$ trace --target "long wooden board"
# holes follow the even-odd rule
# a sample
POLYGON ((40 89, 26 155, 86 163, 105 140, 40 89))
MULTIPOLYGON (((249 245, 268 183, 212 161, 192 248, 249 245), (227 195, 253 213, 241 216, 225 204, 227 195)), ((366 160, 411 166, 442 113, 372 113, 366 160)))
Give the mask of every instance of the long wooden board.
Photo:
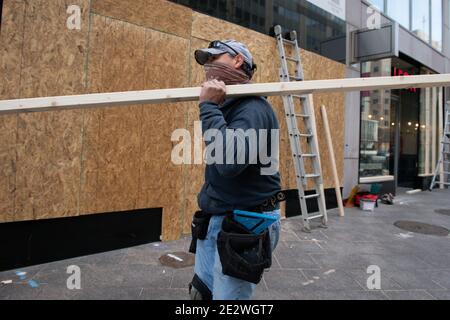
MULTIPOLYGON (((227 97, 235 97, 252 95, 273 96, 296 94, 300 95, 321 92, 339 91, 359 91, 383 89, 393 89, 435 87, 441 87, 450 86, 450 74, 407 76, 393 77, 355 78, 346 79, 322 80, 282 83, 281 82, 227 86, 227 97)), ((198 100, 201 88, 196 86, 191 88, 162 89, 154 90, 121 92, 49 97, 9 100, 0 101, 0 114, 75 109, 94 107, 114 106, 191 101, 198 100)))

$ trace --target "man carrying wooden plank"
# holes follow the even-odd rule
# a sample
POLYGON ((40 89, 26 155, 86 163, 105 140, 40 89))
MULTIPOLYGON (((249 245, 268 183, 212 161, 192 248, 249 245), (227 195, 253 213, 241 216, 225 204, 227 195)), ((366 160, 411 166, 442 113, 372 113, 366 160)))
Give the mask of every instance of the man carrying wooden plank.
POLYGON ((277 245, 280 229, 280 213, 278 201, 282 198, 278 168, 279 124, 271 105, 264 97, 254 96, 226 98, 226 85, 250 83, 256 68, 251 53, 244 44, 233 40, 211 42, 209 48, 197 50, 195 54, 196 61, 204 67, 207 81, 203 84, 200 96, 200 119, 207 149, 216 142, 215 151, 208 156, 215 161, 207 161, 205 172, 205 182, 198 196, 198 204, 202 211, 197 212, 193 221, 193 244, 196 252, 195 275, 190 287, 191 298, 195 300, 227 300, 250 299, 257 284, 261 279, 264 270, 271 266, 271 254, 277 245), (236 221, 233 217, 234 210, 257 213, 257 220, 264 214, 273 219, 272 224, 261 232, 255 233, 236 221), (271 157, 272 162, 262 161, 261 152, 271 157), (224 142, 217 148, 218 139, 224 142))

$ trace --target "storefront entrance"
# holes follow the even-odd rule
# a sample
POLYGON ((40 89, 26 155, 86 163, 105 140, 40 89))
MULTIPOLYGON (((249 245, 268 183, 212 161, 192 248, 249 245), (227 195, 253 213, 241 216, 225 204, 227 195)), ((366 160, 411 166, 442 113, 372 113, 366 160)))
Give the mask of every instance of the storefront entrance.
MULTIPOLYGON (((397 121, 393 131, 396 139, 395 157, 398 162, 396 166, 397 169, 395 173, 397 187, 414 188, 418 188, 418 169, 420 118, 420 89, 412 88, 407 89, 397 90, 391 90, 391 107, 395 112, 397 121)), ((397 58, 392 58, 392 76, 411 75, 416 75, 420 73, 420 69, 405 61, 397 58)))
MULTIPOLYGON (((439 141, 439 130, 442 126, 442 120, 439 116, 442 111, 442 88, 428 88, 424 89, 411 88, 399 90, 388 90, 366 91, 361 93, 360 161, 359 168, 360 183, 370 184, 380 182, 393 192, 397 187, 417 189, 421 188, 426 189, 437 161, 439 141)), ((403 55, 399 58, 392 58, 361 63, 361 77, 392 76, 405 76, 434 73, 403 55)))
POLYGON ((395 128, 394 133, 398 140, 396 145, 399 146, 396 150, 398 162, 396 178, 398 187, 413 188, 417 188, 418 166, 418 159, 419 119, 419 111, 420 107, 419 100, 420 96, 418 92, 414 92, 407 90, 393 90, 391 98, 392 104, 397 113, 398 124, 395 128))

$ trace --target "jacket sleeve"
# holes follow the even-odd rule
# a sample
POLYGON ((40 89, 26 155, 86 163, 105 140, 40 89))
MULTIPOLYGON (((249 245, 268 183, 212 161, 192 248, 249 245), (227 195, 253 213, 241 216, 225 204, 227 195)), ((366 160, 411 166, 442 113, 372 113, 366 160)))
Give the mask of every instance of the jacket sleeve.
POLYGON ((250 100, 245 107, 240 109, 237 114, 230 123, 226 122, 220 109, 218 104, 210 102, 202 102, 200 105, 200 119, 202 122, 202 128, 206 146, 215 147, 215 162, 213 164, 221 175, 225 177, 233 177, 237 176, 241 173, 251 164, 257 164, 258 158, 258 153, 259 129, 264 128, 264 122, 261 109, 256 101, 250 100), (218 142, 216 135, 221 135, 222 141, 222 146, 218 142), (215 146, 209 146, 214 142, 215 146), (233 133, 232 137, 229 133, 233 133), (254 137, 257 141, 253 141, 254 137), (253 135, 248 133, 254 133, 253 135))

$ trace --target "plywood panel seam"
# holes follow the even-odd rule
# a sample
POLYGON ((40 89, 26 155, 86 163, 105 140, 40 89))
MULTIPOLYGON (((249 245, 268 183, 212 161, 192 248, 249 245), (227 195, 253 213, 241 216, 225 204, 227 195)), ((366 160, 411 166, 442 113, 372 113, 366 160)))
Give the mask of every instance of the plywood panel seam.
MULTIPOLYGON (((104 68, 105 58, 104 60, 106 47, 105 42, 106 37, 104 33, 102 36, 103 37, 102 42, 103 43, 101 61, 102 61, 100 71, 100 85, 103 89, 104 68)), ((100 115, 97 120, 98 120, 98 132, 97 141, 101 141, 102 123, 103 118, 104 120, 105 114, 105 109, 101 110, 100 115)), ((95 210, 98 210, 97 204, 99 179, 100 174, 99 170, 95 170, 95 186, 97 186, 95 189, 95 197, 96 201, 95 210)), ((106 19, 102 19, 105 27, 106 27, 106 19)))
MULTIPOLYGON (((85 141, 85 134, 86 114, 87 110, 83 110, 81 115, 82 119, 81 130, 81 139, 80 162, 80 167, 79 184, 77 202, 77 216, 80 216, 81 212, 81 197, 83 177, 84 165, 85 141)), ((87 35, 85 53, 86 51, 84 70, 84 75, 85 79, 84 84, 84 91, 88 93, 89 83, 89 69, 90 47, 90 38, 92 30, 92 17, 90 13, 91 6, 92 0, 89 0, 89 5, 87 13, 88 15, 88 30, 87 35)))
MULTIPOLYGON (((20 56, 19 79, 18 97, 22 97, 22 75, 23 63, 24 47, 25 43, 24 42, 25 36, 26 16, 28 3, 26 2, 24 3, 23 14, 22 39, 22 42, 20 56)), ((15 148, 15 161, 14 180, 13 215, 13 219, 15 220, 16 211, 17 203, 17 174, 18 154, 18 150, 19 149, 15 148)), ((17 115, 16 120, 16 144, 18 143, 19 135, 18 129, 19 115, 17 115)))
POLYGON ((117 17, 107 16, 109 15, 100 14, 95 12, 91 12, 91 14, 117 21, 118 21, 146 29, 146 30, 150 30, 166 34, 187 40, 189 40, 189 38, 187 38, 183 37, 178 34, 170 32, 163 30, 161 30, 143 25, 116 18, 117 17))

